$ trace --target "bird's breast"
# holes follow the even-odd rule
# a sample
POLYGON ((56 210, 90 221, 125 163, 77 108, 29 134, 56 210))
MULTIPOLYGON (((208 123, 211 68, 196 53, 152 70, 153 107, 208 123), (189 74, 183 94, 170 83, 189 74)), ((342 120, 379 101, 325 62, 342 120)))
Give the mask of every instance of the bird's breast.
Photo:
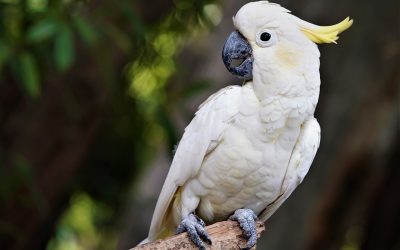
POLYGON ((286 128, 281 128, 280 136, 272 138, 268 133, 265 124, 257 113, 256 115, 241 116, 237 117, 235 121, 223 134, 220 143, 213 152, 207 155, 199 172, 195 179, 191 181, 192 190, 198 190, 201 197, 201 201, 198 208, 198 212, 202 217, 212 221, 225 219, 238 208, 251 208, 257 213, 261 212, 267 205, 274 201, 279 194, 291 153, 298 135, 300 129, 286 128))

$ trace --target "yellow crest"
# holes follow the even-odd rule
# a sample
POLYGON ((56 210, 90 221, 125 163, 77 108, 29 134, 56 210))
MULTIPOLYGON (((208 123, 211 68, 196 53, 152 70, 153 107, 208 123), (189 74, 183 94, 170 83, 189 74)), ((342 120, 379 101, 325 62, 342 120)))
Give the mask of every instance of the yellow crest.
POLYGON ((334 25, 328 26, 320 26, 309 23, 296 17, 295 16, 295 20, 299 25, 301 30, 308 38, 314 42, 319 44, 324 43, 336 43, 339 34, 349 28, 353 24, 353 20, 348 17, 339 23, 334 25))

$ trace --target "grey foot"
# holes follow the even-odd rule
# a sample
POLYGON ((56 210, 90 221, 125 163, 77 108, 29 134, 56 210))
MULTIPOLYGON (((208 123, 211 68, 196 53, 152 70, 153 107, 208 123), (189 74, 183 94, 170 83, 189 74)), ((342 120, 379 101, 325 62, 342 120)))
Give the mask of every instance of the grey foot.
POLYGON ((239 223, 240 227, 243 231, 244 236, 248 239, 248 240, 247 244, 245 248, 241 248, 244 250, 249 250, 256 245, 257 239, 256 229, 256 225, 255 220, 257 220, 257 217, 254 212, 250 209, 239 209, 235 211, 235 213, 228 219, 236 221, 239 223))
POLYGON ((200 218, 193 214, 189 214, 189 216, 182 220, 178 227, 177 228, 176 233, 178 234, 180 233, 187 232, 189 237, 194 244, 201 250, 206 250, 203 240, 209 244, 211 245, 212 243, 210 238, 204 227, 205 227, 205 225, 204 221, 200 219, 200 218))

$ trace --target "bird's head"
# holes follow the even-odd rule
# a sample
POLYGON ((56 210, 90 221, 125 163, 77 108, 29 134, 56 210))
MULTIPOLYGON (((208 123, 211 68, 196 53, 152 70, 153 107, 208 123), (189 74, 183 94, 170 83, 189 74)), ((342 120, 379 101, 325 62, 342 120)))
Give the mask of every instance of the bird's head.
POLYGON ((353 21, 348 18, 335 25, 329 26, 318 26, 297 18, 284 8, 277 4, 271 3, 267 1, 260 1, 256 2, 251 2, 243 6, 233 18, 234 25, 236 29, 226 40, 222 53, 222 57, 225 65, 229 71, 240 79, 249 80, 260 80, 264 81, 268 80, 259 78, 267 78, 278 72, 286 74, 292 72, 302 73, 301 71, 306 69, 313 65, 319 70, 319 52, 315 43, 335 43, 338 38, 338 34, 350 27, 353 21))

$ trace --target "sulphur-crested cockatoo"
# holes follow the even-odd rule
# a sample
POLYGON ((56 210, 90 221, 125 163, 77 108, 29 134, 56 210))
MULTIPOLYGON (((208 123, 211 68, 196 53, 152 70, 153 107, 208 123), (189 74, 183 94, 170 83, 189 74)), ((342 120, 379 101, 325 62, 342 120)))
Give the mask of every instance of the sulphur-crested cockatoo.
POLYGON ((228 86, 209 97, 200 107, 192 121, 186 128, 175 154, 174 158, 157 203, 146 242, 165 237, 175 233, 187 231, 192 241, 201 249, 205 248, 205 242, 212 243, 204 228, 204 224, 228 219, 237 220, 248 239, 247 250, 256 244, 255 219, 267 220, 302 181, 309 169, 320 143, 320 127, 314 116, 320 89, 319 59, 320 53, 315 43, 335 43, 338 34, 351 26, 352 21, 348 18, 333 26, 318 26, 302 20, 296 17, 279 5, 265 1, 247 3, 234 15, 233 22, 236 30, 228 38, 223 49, 222 56, 226 67, 233 74, 244 80, 243 86, 228 86))

